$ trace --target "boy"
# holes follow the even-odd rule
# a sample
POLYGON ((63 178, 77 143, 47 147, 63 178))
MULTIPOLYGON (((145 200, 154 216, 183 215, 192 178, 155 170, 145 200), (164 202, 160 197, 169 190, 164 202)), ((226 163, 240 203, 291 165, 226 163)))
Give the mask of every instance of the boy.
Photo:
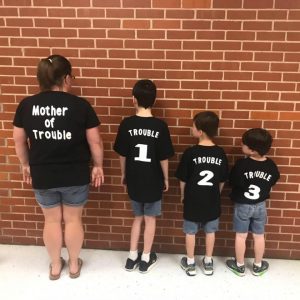
POLYGON ((260 128, 254 128, 245 132, 242 137, 242 151, 247 157, 238 160, 232 169, 230 175, 230 184, 232 187, 231 199, 235 202, 233 222, 233 228, 236 233, 235 242, 235 252, 236 258, 227 260, 225 265, 238 276, 245 276, 245 271, 244 258, 246 247, 246 239, 249 231, 251 231, 254 239, 254 248, 255 258, 252 270, 253 275, 259 276, 264 274, 268 269, 269 265, 267 261, 262 260, 265 246, 264 234, 264 230, 267 218, 266 203, 272 186, 276 183, 280 176, 277 166, 272 160, 266 157, 266 155, 272 144, 272 137, 268 131, 260 128))
POLYGON ((139 80, 133 88, 133 103, 136 110, 136 115, 124 119, 120 124, 114 146, 114 150, 120 155, 121 175, 122 184, 127 184, 128 193, 131 200, 133 212, 135 216, 131 231, 130 249, 129 256, 126 262, 125 269, 131 271, 138 267, 141 273, 146 273, 154 266, 157 261, 157 254, 151 251, 155 234, 156 222, 156 216, 161 215, 161 206, 162 192, 167 191, 169 186, 168 173, 168 158, 174 155, 173 145, 172 144, 168 127, 166 123, 152 115, 151 110, 156 98, 156 86, 151 80, 139 80), (138 253, 138 244, 142 222, 145 221, 143 253, 138 253))
POLYGON ((195 235, 202 227, 206 235, 206 251, 205 256, 202 260, 204 275, 213 275, 213 261, 212 257, 215 239, 215 233, 218 229, 219 217, 221 213, 220 194, 228 175, 228 162, 224 150, 220 147, 214 144, 212 140, 217 133, 219 122, 218 116, 214 112, 206 111, 197 114, 194 118, 192 131, 194 136, 199 139, 198 144, 186 149, 182 156, 181 160, 176 172, 176 176, 180 181, 181 196, 184 206, 184 219, 183 230, 186 235, 186 243, 187 257, 181 258, 181 266, 185 271, 187 275, 192 276, 196 275, 196 267, 194 255, 195 245, 195 235))

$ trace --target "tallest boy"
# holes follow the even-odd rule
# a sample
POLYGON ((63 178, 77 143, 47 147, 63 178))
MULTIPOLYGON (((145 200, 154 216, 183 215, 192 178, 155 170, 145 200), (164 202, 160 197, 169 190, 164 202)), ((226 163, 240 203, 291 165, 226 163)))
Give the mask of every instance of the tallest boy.
POLYGON ((124 268, 128 271, 133 271, 138 265, 140 273, 146 273, 154 266, 157 261, 157 256, 151 250, 155 234, 156 222, 156 216, 161 215, 161 206, 162 192, 167 191, 169 186, 168 175, 168 158, 174 155, 174 152, 167 124, 163 121, 153 116, 151 110, 156 98, 156 86, 151 80, 140 80, 135 85, 132 92, 133 96, 133 103, 136 110, 136 115, 124 119, 120 124, 114 147, 114 149, 120 156, 121 171, 122 175, 121 179, 123 184, 127 184, 128 192, 131 201, 133 212, 135 216, 131 231, 130 252, 124 268), (145 221, 144 238, 144 247, 142 253, 138 253, 138 243, 143 220, 145 221))

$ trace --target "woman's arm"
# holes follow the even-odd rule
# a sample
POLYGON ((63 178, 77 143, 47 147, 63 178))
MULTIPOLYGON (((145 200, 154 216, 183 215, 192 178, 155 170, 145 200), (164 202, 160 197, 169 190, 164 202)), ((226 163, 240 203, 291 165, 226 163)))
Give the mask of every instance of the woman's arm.
POLYGON ((103 144, 101 136, 100 136, 98 127, 94 127, 86 130, 86 135, 87 139, 90 149, 93 161, 93 166, 91 174, 91 184, 96 187, 102 186, 100 185, 104 183, 103 162, 103 144))
POLYGON ((26 132, 25 132, 24 128, 21 128, 14 126, 13 132, 13 136, 15 144, 16 153, 22 165, 23 179, 27 184, 31 184, 32 181, 30 173, 29 158, 29 149, 26 132))

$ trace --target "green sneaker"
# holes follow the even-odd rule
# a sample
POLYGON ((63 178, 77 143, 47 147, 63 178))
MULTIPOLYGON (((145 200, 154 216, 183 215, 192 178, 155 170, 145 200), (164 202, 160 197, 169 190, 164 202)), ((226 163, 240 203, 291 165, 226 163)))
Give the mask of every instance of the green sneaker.
POLYGON ((237 264, 236 259, 230 259, 226 261, 226 265, 228 269, 229 269, 235 274, 241 277, 245 276, 245 267, 244 265, 239 267, 238 265, 237 267, 237 264))
POLYGON ((205 258, 203 258, 202 263, 203 267, 203 271, 205 275, 213 275, 214 270, 213 265, 213 258, 211 262, 207 263, 205 262, 205 258))
POLYGON ((266 273, 269 267, 269 265, 267 261, 262 260, 261 265, 261 267, 259 267, 254 264, 253 265, 252 274, 256 276, 261 276, 265 273, 266 273))
POLYGON ((189 276, 195 276, 196 274, 196 266, 195 262, 194 264, 189 264, 188 266, 187 261, 187 257, 183 257, 180 264, 182 269, 185 270, 186 274, 189 276))

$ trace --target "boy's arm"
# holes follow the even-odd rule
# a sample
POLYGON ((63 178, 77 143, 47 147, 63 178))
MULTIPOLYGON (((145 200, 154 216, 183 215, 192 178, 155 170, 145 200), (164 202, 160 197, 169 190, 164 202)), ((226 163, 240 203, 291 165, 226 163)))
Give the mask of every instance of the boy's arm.
POLYGON ((14 126, 13 132, 13 136, 15 144, 16 153, 21 163, 22 167, 23 175, 23 179, 27 184, 31 184, 32 181, 30 173, 29 158, 29 148, 27 140, 27 136, 25 130, 21 128, 14 126))
POLYGON ((221 182, 220 181, 219 186, 220 194, 222 192, 225 182, 221 182))
POLYGON ((86 130, 86 137, 88 142, 92 157, 93 161, 93 168, 91 174, 91 184, 96 187, 102 186, 100 185, 104 183, 103 162, 103 142, 98 130, 98 127, 94 127, 86 130))
POLYGON ((120 161, 121 175, 121 184, 125 185, 126 183, 125 168, 126 170, 126 157, 120 155, 119 157, 120 161))
POLYGON ((164 178, 164 182, 165 188, 164 186, 164 191, 168 191, 169 187, 168 170, 168 159, 160 161, 160 163, 162 170, 164 178))
POLYGON ((229 174, 229 185, 232 187, 239 185, 240 181, 241 183, 242 175, 240 169, 241 171, 240 161, 236 161, 234 165, 232 167, 229 174))
POLYGON ((180 190, 181 198, 181 202, 183 202, 184 196, 184 191, 186 183, 180 180, 180 190))

